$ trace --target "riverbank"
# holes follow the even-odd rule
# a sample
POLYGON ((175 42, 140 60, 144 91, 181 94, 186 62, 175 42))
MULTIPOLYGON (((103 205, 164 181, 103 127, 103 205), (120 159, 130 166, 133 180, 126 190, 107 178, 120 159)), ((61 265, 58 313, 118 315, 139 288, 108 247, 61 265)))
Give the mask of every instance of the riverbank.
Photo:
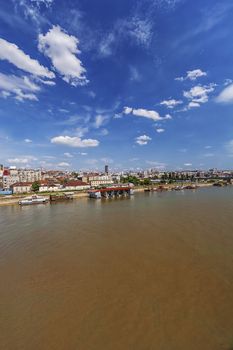
MULTIPOLYGON (((14 205, 18 205, 19 200, 20 200, 33 194, 29 193, 28 194, 22 195, 16 195, 4 196, 0 197, 0 208, 1 206, 14 205)), ((87 191, 84 191, 80 192, 74 192, 73 198, 75 199, 86 198, 88 197, 88 193, 87 191)), ((197 189, 200 188, 210 187, 214 185, 211 183, 199 183, 197 189)), ((134 192, 144 192, 145 188, 147 188, 147 186, 140 186, 138 187, 134 187, 134 192)), ((167 184, 165 185, 168 190, 170 190, 175 186, 179 184, 177 183, 173 183, 171 184, 167 184)), ((39 195, 41 195, 46 198, 49 199, 49 197, 50 193, 39 193, 39 195)), ((195 185, 192 183, 186 183, 186 185, 195 185)), ((159 185, 156 185, 152 187, 155 188, 159 185)), ((62 192, 57 192, 60 193, 64 193, 62 192)))

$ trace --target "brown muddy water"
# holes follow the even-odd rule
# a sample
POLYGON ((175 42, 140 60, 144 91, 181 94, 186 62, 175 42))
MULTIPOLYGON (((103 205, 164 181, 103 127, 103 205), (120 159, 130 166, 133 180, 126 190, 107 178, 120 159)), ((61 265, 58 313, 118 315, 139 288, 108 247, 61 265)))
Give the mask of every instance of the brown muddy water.
POLYGON ((80 199, 69 203, 28 207, 13 206, 0 208, 0 349, 7 350, 191 350, 233 350, 233 187, 178 192, 137 194, 129 199, 103 200, 80 199))

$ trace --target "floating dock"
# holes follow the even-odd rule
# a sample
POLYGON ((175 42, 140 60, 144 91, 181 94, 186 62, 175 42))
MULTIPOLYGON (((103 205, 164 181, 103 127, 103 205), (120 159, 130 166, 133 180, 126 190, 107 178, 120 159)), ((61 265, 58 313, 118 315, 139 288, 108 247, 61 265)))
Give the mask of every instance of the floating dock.
POLYGON ((127 186, 128 187, 111 187, 99 189, 91 190, 88 191, 89 197, 90 198, 100 199, 101 198, 112 198, 125 196, 129 196, 133 195, 133 190, 132 188, 127 186))

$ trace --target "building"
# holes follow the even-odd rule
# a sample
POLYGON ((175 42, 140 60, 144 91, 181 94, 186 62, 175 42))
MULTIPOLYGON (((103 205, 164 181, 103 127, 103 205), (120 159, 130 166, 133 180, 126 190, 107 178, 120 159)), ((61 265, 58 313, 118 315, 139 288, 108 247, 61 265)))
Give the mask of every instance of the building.
POLYGON ((49 180, 51 181, 43 180, 45 181, 40 181, 39 188, 39 192, 53 192, 60 191, 62 189, 62 185, 58 182, 53 181, 49 180))
POLYGON ((42 176, 41 174, 41 170, 39 169, 33 170, 35 169, 17 169, 18 173, 19 181, 22 182, 31 182, 40 181, 42 176))
POLYGON ((10 186, 14 194, 18 194, 27 193, 32 191, 32 182, 17 182, 10 186))
POLYGON ((109 169, 108 165, 105 165, 105 174, 108 175, 109 173, 109 169))
POLYGON ((63 190, 69 190, 73 191, 80 190, 86 190, 90 188, 90 185, 85 182, 78 180, 71 180, 64 184, 62 191, 63 190))
POLYGON ((27 169, 18 169, 15 167, 11 167, 9 168, 5 168, 3 171, 2 179, 3 187, 4 189, 8 189, 14 184, 18 182, 31 182, 40 181, 41 179, 41 170, 27 169))
POLYGON ((109 175, 99 175, 101 176, 97 176, 89 177, 89 182, 91 186, 92 187, 96 187, 105 185, 109 185, 114 183, 111 176, 109 175))
POLYGON ((18 174, 17 169, 13 168, 5 168, 3 171, 2 181, 3 185, 3 189, 9 189, 14 183, 19 182, 19 178, 18 174))

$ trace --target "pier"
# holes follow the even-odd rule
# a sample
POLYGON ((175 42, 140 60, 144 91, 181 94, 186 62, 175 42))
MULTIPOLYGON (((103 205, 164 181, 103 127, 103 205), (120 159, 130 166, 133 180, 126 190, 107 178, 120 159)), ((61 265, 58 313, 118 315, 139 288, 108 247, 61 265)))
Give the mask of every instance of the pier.
POLYGON ((125 186, 123 187, 111 187, 99 189, 91 190, 88 191, 89 197, 90 198, 100 199, 101 198, 113 198, 123 196, 129 196, 133 194, 133 189, 129 186, 125 186))

